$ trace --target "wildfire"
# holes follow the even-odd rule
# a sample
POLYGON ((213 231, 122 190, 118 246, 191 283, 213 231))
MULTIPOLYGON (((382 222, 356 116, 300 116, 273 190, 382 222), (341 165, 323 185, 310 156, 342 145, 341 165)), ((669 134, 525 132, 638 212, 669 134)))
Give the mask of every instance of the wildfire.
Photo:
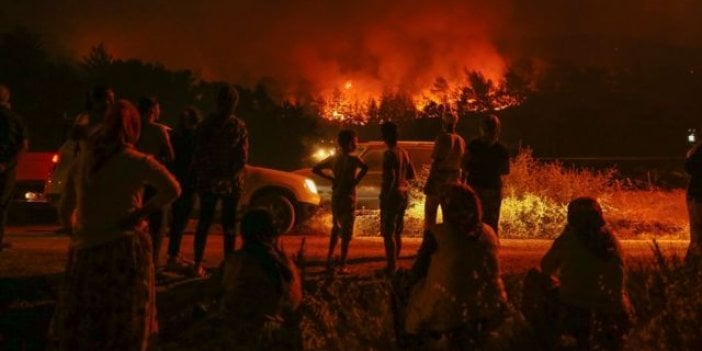
POLYGON ((433 84, 422 89, 415 93, 410 93, 402 91, 384 91, 375 86, 366 84, 362 81, 348 79, 342 81, 322 100, 321 109, 323 117, 329 120, 355 124, 365 124, 374 119, 393 119, 393 116, 387 116, 387 110, 398 109, 406 114, 411 112, 416 117, 437 117, 440 113, 434 110, 440 107, 441 111, 450 111, 450 113, 490 111, 497 111, 521 104, 520 98, 507 91, 502 82, 496 84, 492 79, 487 78, 480 73, 471 72, 470 82, 437 78, 433 84))

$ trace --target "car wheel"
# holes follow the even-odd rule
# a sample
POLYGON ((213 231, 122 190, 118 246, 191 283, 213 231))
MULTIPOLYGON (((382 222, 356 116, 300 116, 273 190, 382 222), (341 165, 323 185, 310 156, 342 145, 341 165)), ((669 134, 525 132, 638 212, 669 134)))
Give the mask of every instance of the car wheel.
POLYGON ((276 224, 281 233, 286 233, 291 231, 294 226, 296 217, 295 210, 295 206, 291 200, 286 196, 282 194, 273 193, 269 193, 255 199, 252 203, 252 207, 264 208, 270 211, 274 218, 276 224))

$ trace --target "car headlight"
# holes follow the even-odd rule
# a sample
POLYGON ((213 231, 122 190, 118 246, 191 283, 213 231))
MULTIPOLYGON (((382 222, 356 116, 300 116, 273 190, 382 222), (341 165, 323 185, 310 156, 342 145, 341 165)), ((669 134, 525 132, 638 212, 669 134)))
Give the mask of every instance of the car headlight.
POLYGON ((316 184, 312 179, 306 178, 305 181, 305 186, 311 193, 318 194, 318 190, 316 184))

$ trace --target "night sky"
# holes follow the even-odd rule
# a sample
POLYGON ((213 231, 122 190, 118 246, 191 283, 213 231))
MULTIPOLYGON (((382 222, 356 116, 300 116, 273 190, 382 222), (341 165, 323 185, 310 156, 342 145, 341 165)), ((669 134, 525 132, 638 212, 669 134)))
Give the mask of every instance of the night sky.
POLYGON ((226 79, 250 85, 265 77, 271 77, 292 89, 310 89, 325 91, 351 80, 356 87, 376 92, 389 88, 415 91, 429 85, 437 76, 460 77, 465 69, 479 70, 489 77, 497 79, 511 62, 524 58, 535 60, 567 60, 579 65, 618 65, 679 59, 676 49, 702 48, 702 26, 697 24, 702 15, 702 2, 691 0, 590 0, 584 1, 538 0, 534 1, 504 0, 391 1, 367 0, 290 1, 278 0, 201 1, 167 0, 136 1, 38 0, 2 0, 0 11, 0 31, 21 25, 45 35, 47 46, 59 55, 82 56, 94 45, 103 42, 116 57, 162 62, 169 67, 193 69, 207 79, 226 79))

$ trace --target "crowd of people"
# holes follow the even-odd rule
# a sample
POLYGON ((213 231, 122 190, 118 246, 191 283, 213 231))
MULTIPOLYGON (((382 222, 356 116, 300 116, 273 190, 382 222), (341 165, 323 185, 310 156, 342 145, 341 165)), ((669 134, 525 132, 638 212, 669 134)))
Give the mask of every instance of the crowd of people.
MULTIPOLYGON (((240 222, 243 245, 235 251, 238 203, 244 185, 243 172, 248 156, 248 135, 245 123, 234 115, 238 97, 235 87, 224 85, 217 93, 214 112, 203 119, 196 108, 186 108, 174 130, 158 123, 161 108, 156 97, 144 97, 135 105, 126 100, 116 100, 111 88, 98 87, 89 92, 85 112, 79 115, 70 135, 75 151, 59 210, 64 230, 72 236, 66 271, 50 331, 51 342, 60 350, 145 350, 154 344, 158 328, 155 294, 161 239, 169 229, 167 270, 190 270, 191 274, 204 278, 203 260, 207 237, 220 201, 225 259, 219 284, 219 308, 188 333, 224 335, 262 349, 290 349, 284 331, 290 323, 287 318, 301 303, 302 291, 299 271, 278 244, 279 232, 269 211, 250 208, 240 222), (180 254, 182 236, 196 197, 201 203, 194 243, 194 262, 187 262, 180 254)), ((404 281, 392 286, 407 298, 399 302, 397 340, 407 347, 420 347, 433 340, 444 339, 452 349, 477 349, 490 333, 516 313, 509 306, 500 270, 498 235, 503 176, 509 172, 508 150, 499 140, 501 125, 499 117, 490 114, 480 120, 480 136, 468 143, 456 132, 457 118, 449 113, 443 117, 442 131, 435 140, 429 176, 423 189, 426 195, 424 236, 411 270, 398 272, 404 216, 408 204, 409 182, 417 176, 408 152, 398 145, 398 126, 392 122, 383 123, 378 131, 387 148, 383 156, 380 218, 387 262, 383 273, 393 281, 404 281), (438 207, 444 218, 437 224, 438 207)), ((568 205, 566 226, 541 261, 540 267, 531 270, 524 281, 523 313, 544 349, 557 349, 563 334, 571 335, 577 349, 619 349, 634 317, 625 288, 625 266, 618 240, 608 227, 596 198, 577 198, 568 205)), ((359 139, 351 129, 338 133, 339 152, 316 165, 312 171, 332 182, 332 226, 327 262, 328 273, 348 274, 347 261, 356 210, 356 188, 369 168, 354 152, 359 139), (339 239, 341 251, 339 262, 333 260, 339 239)), ((27 137, 20 118, 11 110, 9 89, 0 85, 0 214, 4 219, 18 155, 26 147, 27 137)), ((686 167, 692 178, 688 193, 691 228, 688 262, 699 261, 702 220, 702 149, 698 144, 689 151, 686 167)), ((224 347, 212 344, 216 338, 200 337, 201 346, 224 347)), ((0 244, 4 225, 0 222, 0 244)))

